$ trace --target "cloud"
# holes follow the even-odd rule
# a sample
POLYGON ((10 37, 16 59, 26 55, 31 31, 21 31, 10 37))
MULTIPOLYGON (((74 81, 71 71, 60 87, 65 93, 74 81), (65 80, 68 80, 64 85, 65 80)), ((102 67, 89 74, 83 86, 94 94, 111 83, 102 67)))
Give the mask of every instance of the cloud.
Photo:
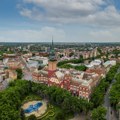
POLYGON ((20 13, 21 15, 29 18, 34 20, 41 21, 51 22, 58 23, 75 23, 91 25, 96 26, 94 25, 103 26, 116 26, 120 25, 120 12, 116 9, 115 5, 110 2, 112 0, 23 0, 23 5, 20 9, 20 13), (29 5, 32 5, 32 7, 29 7, 29 5))
POLYGON ((19 29, 11 30, 13 29, 7 30, 0 30, 0 42, 51 42, 52 36, 53 34, 54 38, 54 41, 57 42, 120 42, 120 28, 103 29, 97 30, 99 29, 86 28, 88 29, 79 29, 76 31, 77 30, 70 28, 72 29, 71 31, 65 30, 59 28, 51 27, 45 26, 47 27, 43 27, 39 30, 27 29, 19 29))
POLYGON ((20 10, 20 14, 23 16, 25 16, 31 18, 32 16, 32 11, 28 9, 23 8, 21 12, 20 10))
POLYGON ((119 35, 120 31, 120 28, 113 28, 109 29, 103 29, 105 30, 101 29, 103 30, 91 31, 89 34, 89 38, 91 38, 96 41, 99 42, 120 42, 120 33, 119 35))
POLYGON ((111 37, 112 36, 111 32, 106 30, 107 31, 94 31, 90 32, 91 35, 95 37, 103 36, 106 37, 104 36, 111 37))
POLYGON ((32 29, 24 30, 4 30, 0 31, 0 42, 12 42, 10 41, 15 42, 44 42, 48 41, 46 42, 51 42, 52 36, 53 35, 55 40, 58 41, 65 40, 66 34, 65 36, 65 32, 61 29, 59 29, 52 27, 44 27, 40 30, 30 30, 32 29))

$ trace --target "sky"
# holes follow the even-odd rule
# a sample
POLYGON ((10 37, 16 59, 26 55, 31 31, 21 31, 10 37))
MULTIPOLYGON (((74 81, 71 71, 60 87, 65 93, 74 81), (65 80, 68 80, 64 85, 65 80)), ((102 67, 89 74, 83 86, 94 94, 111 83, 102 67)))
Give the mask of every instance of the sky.
POLYGON ((120 42, 120 0, 0 0, 0 42, 51 42, 52 36, 53 36, 55 42, 120 42))

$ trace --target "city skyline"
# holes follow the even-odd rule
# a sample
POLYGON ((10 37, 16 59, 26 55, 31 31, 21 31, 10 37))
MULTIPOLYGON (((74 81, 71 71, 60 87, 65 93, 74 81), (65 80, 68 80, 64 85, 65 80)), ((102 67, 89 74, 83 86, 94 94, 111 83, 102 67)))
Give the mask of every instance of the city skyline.
POLYGON ((55 42, 120 42, 120 33, 119 35, 120 29, 120 1, 116 0, 71 0, 70 2, 67 0, 11 0, 13 1, 7 0, 1 0, 0 3, 0 15, 1 13, 0 22, 0 42, 51 42, 51 38, 53 34, 55 42))

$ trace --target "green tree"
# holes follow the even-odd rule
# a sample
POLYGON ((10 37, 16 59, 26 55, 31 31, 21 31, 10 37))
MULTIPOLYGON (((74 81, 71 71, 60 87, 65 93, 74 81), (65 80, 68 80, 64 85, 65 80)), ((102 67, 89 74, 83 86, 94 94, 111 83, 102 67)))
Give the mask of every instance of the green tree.
POLYGON ((28 118, 28 120, 37 120, 36 116, 34 115, 30 115, 28 118))
POLYGON ((93 94, 91 96, 91 101, 94 105, 95 108, 102 104, 104 99, 104 95, 109 85, 108 82, 104 81, 107 79, 102 79, 99 84, 95 89, 94 87, 93 94))
POLYGON ((74 52, 71 52, 69 55, 69 57, 72 57, 74 54, 74 52))
POLYGON ((94 120, 105 120, 105 116, 107 111, 105 107, 99 106, 99 107, 93 110, 91 114, 91 119, 94 120))
POLYGON ((120 101, 120 73, 118 74, 117 74, 115 78, 116 80, 116 81, 113 85, 110 91, 110 102, 112 106, 116 109, 117 109, 117 106, 120 101))
POLYGON ((76 70, 83 71, 84 71, 88 68, 84 65, 80 65, 82 66, 76 66, 74 67, 76 70))
POLYGON ((55 118, 55 120, 65 120, 65 116, 63 112, 59 111, 61 112, 58 112, 55 118))
POLYGON ((67 68, 65 69, 75 68, 71 65, 69 64, 65 64, 59 67, 62 68, 67 68))
POLYGON ((17 75, 17 79, 22 79, 23 75, 22 69, 16 69, 17 75))
POLYGON ((24 111, 21 107, 20 113, 21 119, 24 120, 25 120, 25 116, 24 111))

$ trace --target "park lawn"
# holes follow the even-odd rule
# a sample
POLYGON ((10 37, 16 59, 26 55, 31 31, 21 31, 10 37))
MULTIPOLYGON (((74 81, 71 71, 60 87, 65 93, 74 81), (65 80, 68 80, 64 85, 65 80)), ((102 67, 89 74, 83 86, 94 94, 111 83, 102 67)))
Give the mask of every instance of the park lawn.
POLYGON ((52 107, 54 108, 48 108, 48 109, 53 111, 54 115, 53 116, 49 116, 49 114, 45 117, 41 119, 38 120, 55 120, 55 116, 56 116, 58 112, 61 112, 61 109, 59 107, 53 106, 52 107))
MULTIPOLYGON (((56 115, 60 112, 63 112, 64 115, 64 113, 62 109, 60 107, 54 106, 53 105, 53 109, 50 110, 53 110, 54 114, 54 116, 49 116, 49 114, 45 117, 41 119, 37 119, 40 120, 57 120, 55 119, 56 115)), ((65 120, 69 120, 69 119, 74 117, 74 115, 72 114, 69 114, 65 115, 65 120)))
MULTIPOLYGON (((64 111, 59 107, 49 104, 46 112, 45 113, 44 115, 43 113, 43 118, 41 118, 42 116, 39 118, 36 119, 40 120, 57 120, 55 119, 56 115, 60 112, 63 112, 64 115, 64 111), (47 113, 48 111, 48 115, 47 113)), ((40 96, 32 94, 30 94, 27 96, 26 97, 22 103, 23 104, 30 101, 38 100, 42 100, 42 98, 40 96)), ((68 120, 74 117, 75 116, 71 113, 72 114, 65 114, 65 120, 68 120)))
MULTIPOLYGON (((38 120, 57 120, 55 118, 57 114, 60 112, 63 112, 63 110, 59 107, 51 105, 51 104, 49 105, 50 107, 49 106, 45 114, 48 112, 50 112, 50 114, 49 113, 47 115, 45 115, 45 117, 42 118, 38 118, 38 120)), ((29 94, 24 100, 22 104, 26 103, 26 102, 33 101, 33 100, 42 100, 41 97, 38 96, 39 95, 29 94)), ((67 120, 73 117, 73 116, 72 114, 69 114, 69 115, 65 115, 66 118, 65 120, 67 120)), ((44 115, 44 114, 43 114, 44 115)))

